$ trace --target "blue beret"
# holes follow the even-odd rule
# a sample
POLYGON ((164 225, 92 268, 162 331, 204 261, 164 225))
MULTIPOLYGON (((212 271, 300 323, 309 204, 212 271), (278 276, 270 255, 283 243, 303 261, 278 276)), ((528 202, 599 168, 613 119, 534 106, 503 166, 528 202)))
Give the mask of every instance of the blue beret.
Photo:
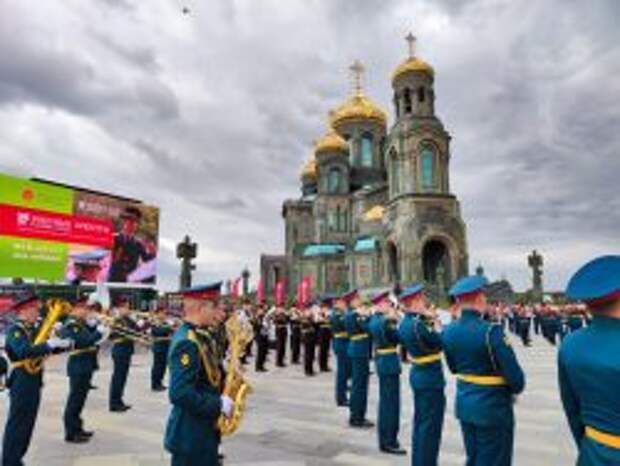
POLYGON ((376 305, 377 305, 383 301, 388 299, 389 297, 390 291, 387 291, 379 293, 371 298, 371 302, 376 305))
POLYGON ((473 293, 483 291, 484 287, 488 284, 486 277, 479 275, 474 275, 459 279, 451 288, 449 291, 450 296, 454 297, 458 297, 464 295, 473 293))
POLYGON ((615 256, 609 255, 597 258, 587 263, 578 270, 569 281, 566 291, 567 297, 573 300, 586 301, 595 301, 602 300, 620 292, 620 256, 615 256))
POLYGON ((402 291, 399 297, 400 300, 406 299, 410 297, 412 297, 422 292, 425 288, 424 284, 420 283, 418 283, 409 287, 402 291))

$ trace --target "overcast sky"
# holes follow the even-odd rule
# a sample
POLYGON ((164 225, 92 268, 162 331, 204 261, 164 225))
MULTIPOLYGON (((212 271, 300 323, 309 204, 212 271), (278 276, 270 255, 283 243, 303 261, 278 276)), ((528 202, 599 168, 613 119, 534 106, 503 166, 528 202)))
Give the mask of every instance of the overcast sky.
POLYGON ((620 138, 620 2, 613 0, 574 1, 484 0, 208 0, 0 0, 0 172, 41 177, 138 198, 161 207, 160 286, 170 289, 177 285, 178 268, 173 246, 188 232, 200 245, 196 282, 233 277, 247 264, 256 277, 260 252, 280 253, 283 248, 282 200, 299 195, 299 169, 311 150, 312 141, 324 132, 327 112, 345 99, 350 90, 347 67, 357 57, 366 64, 365 86, 368 94, 393 116, 389 75, 406 54, 405 34, 411 29, 418 37, 418 54, 436 68, 436 111, 452 135, 452 191, 459 196, 467 225, 471 268, 482 262, 490 278, 508 277, 518 290, 528 286, 527 253, 537 247, 545 257, 545 285, 560 289, 576 266, 598 253, 620 252, 620 138))

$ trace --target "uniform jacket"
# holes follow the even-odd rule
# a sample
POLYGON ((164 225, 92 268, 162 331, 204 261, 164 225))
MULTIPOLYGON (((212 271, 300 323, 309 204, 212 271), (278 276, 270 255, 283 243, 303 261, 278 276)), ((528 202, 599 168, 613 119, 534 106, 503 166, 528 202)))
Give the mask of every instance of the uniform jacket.
MULTIPOLYGON (((409 355, 415 358, 436 354, 442 351, 442 343, 440 335, 428 327, 426 323, 418 316, 413 313, 407 313, 400 323, 399 330, 399 336, 409 355)), ((410 372, 410 381, 412 389, 443 389, 445 386, 445 380, 443 372, 442 364, 441 360, 425 364, 412 364, 410 372)))
MULTIPOLYGON (((125 337, 119 332, 112 331, 111 338, 112 342, 114 342, 112 349, 112 354, 113 358, 128 358, 132 356, 134 352, 134 342, 129 338, 125 337)), ((136 331, 137 331, 137 327, 134 321, 129 317, 121 317, 116 320, 116 325, 136 331)))
POLYGON ((368 329, 372 337, 375 349, 375 363, 377 375, 381 376, 386 375, 396 375, 401 373, 400 355, 397 350, 397 346, 399 343, 398 331, 395 322, 387 318, 381 313, 376 313, 368 320, 368 329), (390 351, 382 355, 383 350, 390 351))
MULTIPOLYGON (((38 330, 36 326, 32 326, 20 320, 18 320, 8 328, 6 335, 5 346, 5 351, 7 356, 12 363, 48 355, 52 352, 48 345, 44 343, 37 345, 32 344, 38 330)), ((7 385, 10 387, 18 384, 22 384, 32 387, 40 387, 42 384, 42 371, 38 374, 33 375, 29 374, 22 368, 18 367, 10 372, 7 385)))
POLYGON ((344 318, 344 313, 335 309, 330 312, 329 320, 333 334, 333 340, 332 344, 334 353, 339 355, 342 354, 346 355, 349 344, 349 338, 345 327, 344 318), (346 336, 338 335, 346 332, 346 336))
POLYGON ((481 426, 508 425, 514 424, 513 407, 513 396, 523 391, 525 384, 525 377, 512 348, 501 327, 484 321, 476 310, 463 309, 461 318, 449 325, 443 333, 443 343, 446 360, 451 371, 456 374, 486 376, 503 376, 508 385, 496 386, 484 386, 459 380, 457 384, 456 417, 462 421, 481 426))
POLYGON ((155 339, 152 345, 152 351, 155 353, 167 353, 169 349, 170 345, 170 341, 173 333, 172 327, 166 324, 162 324, 160 325, 156 325, 151 328, 151 336, 155 339))
POLYGON ((185 323, 175 332, 171 342, 169 357, 170 378, 169 387, 169 399, 172 404, 172 410, 168 419, 165 436, 165 448, 170 452, 181 455, 195 455, 203 452, 211 454, 218 449, 218 435, 216 431, 216 424, 221 412, 221 404, 219 388, 207 375, 205 368, 205 358, 211 367, 217 368, 218 362, 207 348, 216 344, 206 345, 197 341, 195 329, 191 324, 185 323))
POLYGON ((355 310, 350 309, 345 312, 344 321, 345 328, 349 335, 349 339, 348 356, 352 358, 369 358, 370 346, 370 337, 368 333, 368 318, 360 316, 355 310))
POLYGON ((583 450, 586 441, 590 455, 598 456, 597 460, 591 457, 583 464, 594 465, 603 465, 620 464, 620 450, 602 446, 584 436, 586 426, 592 427, 602 432, 620 436, 620 393, 618 389, 620 385, 620 337, 620 320, 606 317, 595 317, 591 325, 566 336, 560 348, 558 358, 560 391, 563 405, 573 436, 578 446, 583 450))
POLYGON ((96 343, 102 336, 99 332, 88 327, 85 321, 80 319, 69 318, 60 331, 59 336, 63 338, 71 339, 74 344, 74 350, 69 355, 67 362, 67 375, 72 376, 90 374, 95 370, 96 364, 96 343))

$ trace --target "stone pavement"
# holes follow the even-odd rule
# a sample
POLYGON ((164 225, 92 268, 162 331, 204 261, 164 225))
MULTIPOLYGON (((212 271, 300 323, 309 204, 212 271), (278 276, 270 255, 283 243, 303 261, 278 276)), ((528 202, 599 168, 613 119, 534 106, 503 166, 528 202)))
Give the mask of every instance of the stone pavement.
MULTIPOLYGON (((270 361, 268 373, 256 374, 250 371, 248 375, 256 391, 250 397, 247 416, 240 432, 223 443, 228 465, 302 466, 353 465, 385 466, 409 464, 409 457, 395 458, 377 452, 376 431, 351 430, 347 426, 347 409, 333 407, 333 374, 322 374, 312 378, 303 377, 300 366, 290 366, 284 369, 273 368, 270 361)), ((62 416, 68 385, 62 356, 48 363, 42 406, 30 451, 26 459, 28 466, 161 466, 169 465, 169 456, 163 451, 162 438, 169 407, 166 394, 153 394, 149 389, 150 354, 144 352, 135 356, 129 380, 126 401, 134 406, 127 414, 108 413, 106 409, 107 391, 110 374, 110 359, 108 354, 101 354, 102 370, 95 375, 95 383, 100 389, 91 392, 85 412, 86 427, 97 431, 93 441, 84 445, 70 445, 63 442, 62 416)), ((517 420, 515 458, 515 466, 565 466, 574 464, 575 450, 561 410, 556 378, 555 349, 537 338, 532 348, 523 348, 515 341, 515 346, 528 378, 526 391, 516 406, 517 420)), ((460 431, 452 413, 454 381, 449 378, 448 403, 440 460, 441 466, 464 465, 464 458, 460 431)), ((410 442, 411 399, 406 368, 403 374, 401 391, 403 403, 400 442, 408 449, 410 442)), ((375 419, 377 386, 375 377, 371 377, 369 418, 375 419)), ((6 402, 0 404, 0 418, 4 422, 7 406, 6 402)))

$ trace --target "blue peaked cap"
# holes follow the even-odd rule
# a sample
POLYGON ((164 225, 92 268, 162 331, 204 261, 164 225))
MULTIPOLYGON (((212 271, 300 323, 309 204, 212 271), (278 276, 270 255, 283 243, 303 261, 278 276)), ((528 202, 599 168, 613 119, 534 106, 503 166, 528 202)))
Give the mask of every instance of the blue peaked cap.
POLYGON ((402 291, 399 297, 402 300, 420 293, 421 292, 425 289, 425 288, 424 284, 420 283, 418 283, 411 286, 410 286, 402 291))
POLYGON ((566 290, 566 296, 573 300, 586 301, 594 301, 604 299, 616 293, 620 292, 620 256, 616 255, 609 255, 599 257, 585 264, 573 275, 568 284, 566 290))
POLYGON ((465 277, 459 280, 450 288, 449 293, 451 297, 456 297, 477 292, 482 291, 488 283, 486 277, 479 275, 475 275, 471 276, 465 277))

